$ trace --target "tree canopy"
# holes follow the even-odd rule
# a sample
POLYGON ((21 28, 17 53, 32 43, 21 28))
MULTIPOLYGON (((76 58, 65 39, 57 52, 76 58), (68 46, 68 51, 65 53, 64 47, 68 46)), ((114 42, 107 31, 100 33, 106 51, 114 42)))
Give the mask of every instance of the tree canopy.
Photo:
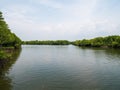
POLYGON ((79 46, 83 46, 96 47, 109 47, 116 48, 120 48, 120 36, 118 35, 114 35, 112 36, 102 37, 98 37, 93 39, 85 40, 87 39, 81 40, 77 40, 73 42, 73 44, 79 46))
POLYGON ((42 41, 34 40, 36 41, 23 41, 23 44, 36 45, 66 45, 70 44, 70 42, 66 40, 58 40, 54 41, 50 40, 42 41))
POLYGON ((21 41, 20 38, 13 33, 12 33, 4 19, 1 11, 0 12, 0 46, 3 47, 1 46, 7 47, 12 46, 16 48, 17 48, 21 45, 21 41))

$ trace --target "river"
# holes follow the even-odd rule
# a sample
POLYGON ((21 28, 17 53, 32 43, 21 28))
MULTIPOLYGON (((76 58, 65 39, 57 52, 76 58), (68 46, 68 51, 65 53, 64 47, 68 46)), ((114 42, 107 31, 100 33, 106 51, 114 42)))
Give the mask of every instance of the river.
POLYGON ((43 45, 23 45, 19 56, 18 54, 17 57, 15 61, 8 66, 6 66, 7 68, 8 69, 4 68, 0 70, 0 90, 120 90, 120 50, 118 49, 112 49, 92 48, 82 48, 77 46, 69 45, 62 46, 62 45, 55 46, 43 45))

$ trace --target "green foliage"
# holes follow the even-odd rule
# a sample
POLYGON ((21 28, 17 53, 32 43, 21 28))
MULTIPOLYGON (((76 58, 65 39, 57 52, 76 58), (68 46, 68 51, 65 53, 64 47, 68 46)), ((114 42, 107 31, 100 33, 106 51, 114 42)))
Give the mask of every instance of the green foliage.
POLYGON ((0 47, 4 46, 5 47, 14 46, 16 49, 16 46, 19 47, 21 43, 21 41, 15 34, 11 32, 8 26, 4 20, 3 15, 2 17, 2 12, 0 12, 0 47))
POLYGON ((82 40, 77 40, 72 43, 75 45, 80 46, 84 46, 97 47, 107 47, 116 48, 120 48, 120 36, 114 35, 112 36, 102 37, 98 37, 93 39, 87 40, 86 39, 82 40))
POLYGON ((4 60, 9 58, 11 56, 5 52, 6 51, 0 50, 0 60, 4 60))
POLYGON ((41 41, 35 40, 37 41, 25 41, 21 42, 24 44, 35 45, 66 45, 70 44, 70 42, 66 40, 59 40, 53 41, 49 40, 45 41, 41 41))
POLYGON ((104 38, 102 37, 98 37, 91 40, 91 46, 98 47, 105 45, 104 44, 104 38))

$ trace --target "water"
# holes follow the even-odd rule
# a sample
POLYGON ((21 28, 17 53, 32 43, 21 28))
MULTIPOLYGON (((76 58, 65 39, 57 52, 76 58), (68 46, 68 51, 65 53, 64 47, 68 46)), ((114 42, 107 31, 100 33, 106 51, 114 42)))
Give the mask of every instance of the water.
POLYGON ((0 85, 0 90, 120 90, 120 50, 116 49, 107 49, 87 48, 82 48, 75 46, 71 45, 65 46, 54 46, 40 45, 42 46, 37 45, 31 46, 33 45, 27 45, 29 46, 24 45, 23 47, 22 45, 22 50, 20 55, 16 61, 10 65, 9 64, 9 69, 2 70, 3 74, 2 74, 0 79, 0 83, 3 82, 0 85))

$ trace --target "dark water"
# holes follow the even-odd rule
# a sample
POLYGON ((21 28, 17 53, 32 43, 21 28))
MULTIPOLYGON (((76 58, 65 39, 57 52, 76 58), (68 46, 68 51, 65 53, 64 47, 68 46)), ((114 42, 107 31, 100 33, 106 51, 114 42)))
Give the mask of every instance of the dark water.
POLYGON ((13 86, 12 85, 12 79, 8 76, 10 71, 12 67, 15 63, 19 56, 20 55, 21 49, 17 49, 19 50, 10 51, 12 50, 8 51, 7 55, 8 54, 10 56, 8 60, 0 60, 0 90, 12 90, 13 86))
POLYGON ((3 74, 1 75, 0 84, 0 90, 120 90, 120 50, 116 49, 107 49, 87 48, 82 48, 75 46, 70 45, 68 46, 41 46, 37 45, 33 46, 27 45, 29 46, 22 46, 22 50, 20 55, 18 59, 16 57, 16 61, 9 66, 9 69, 3 70, 5 69, 2 70, 3 74))

